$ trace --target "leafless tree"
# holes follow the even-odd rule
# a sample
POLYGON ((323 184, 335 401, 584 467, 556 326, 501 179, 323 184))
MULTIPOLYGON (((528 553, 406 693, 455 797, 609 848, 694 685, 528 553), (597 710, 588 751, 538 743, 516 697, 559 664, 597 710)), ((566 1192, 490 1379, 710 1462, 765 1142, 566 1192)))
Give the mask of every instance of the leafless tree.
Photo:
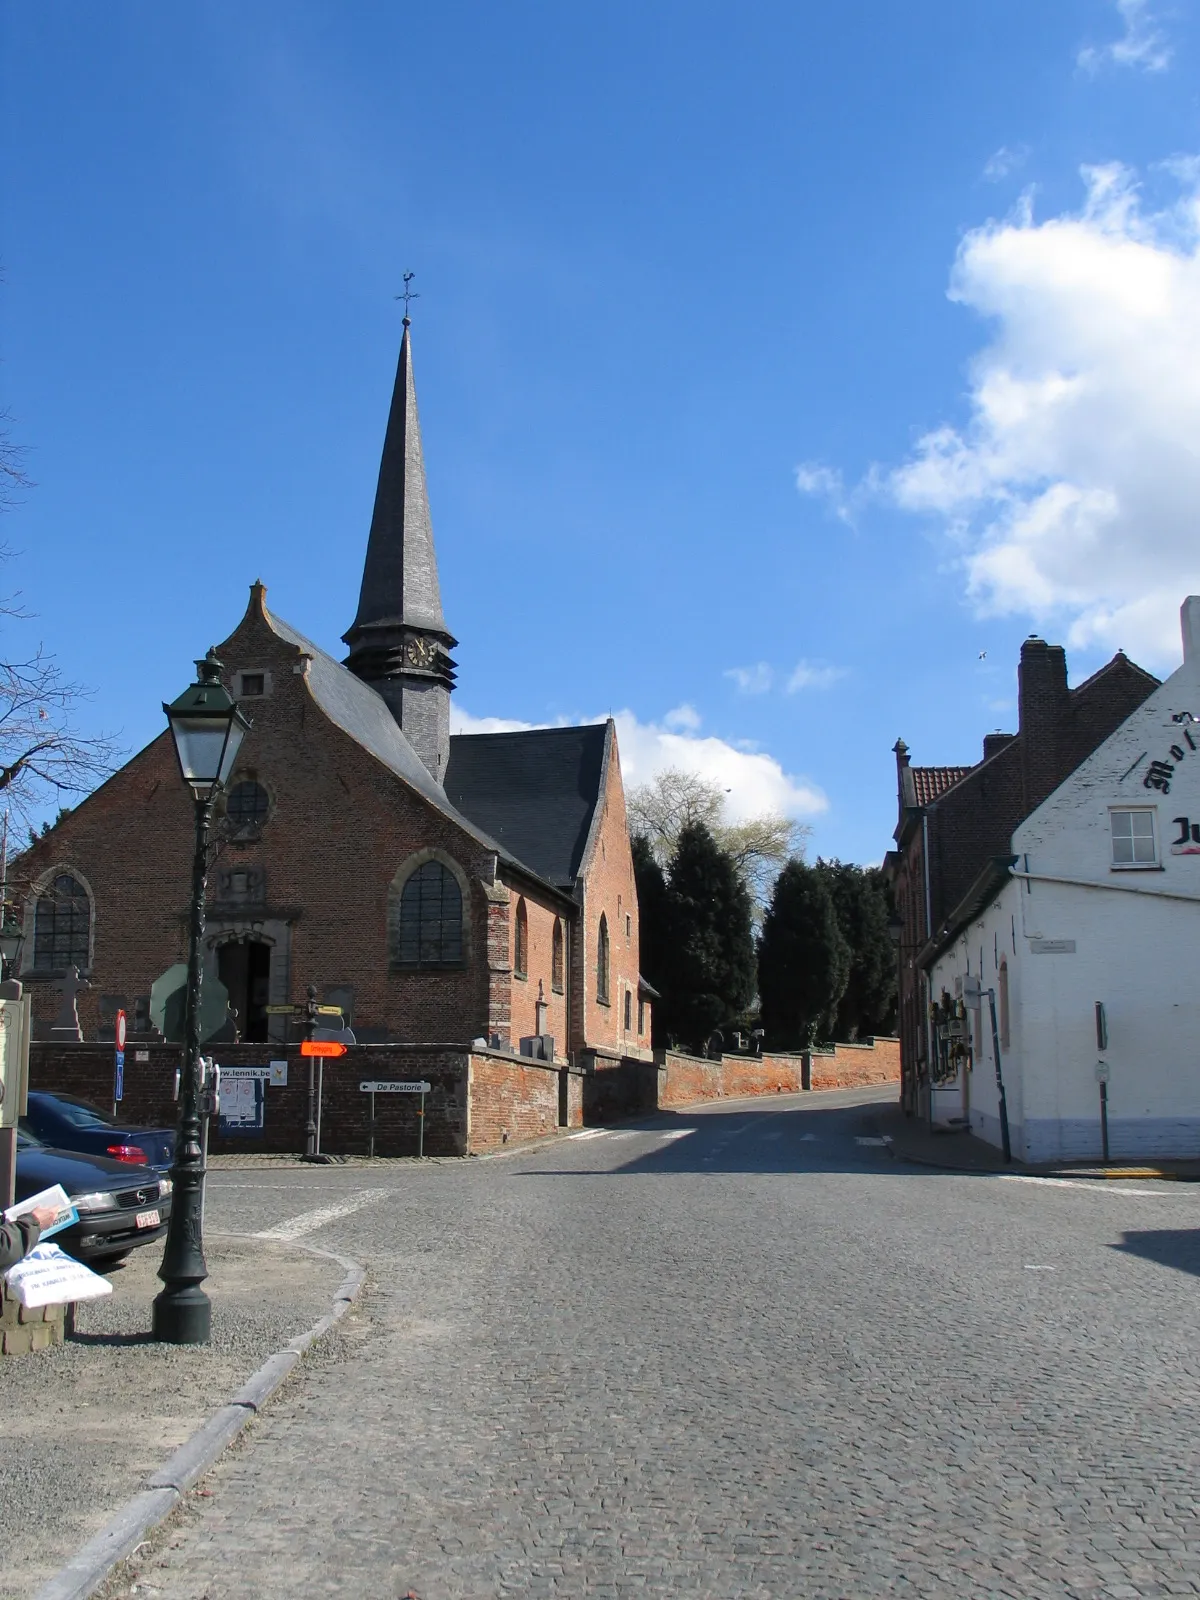
POLYGON ((725 791, 719 784, 680 769, 666 768, 650 781, 630 789, 627 804, 631 832, 646 838, 661 866, 666 867, 673 855, 680 831, 688 823, 703 823, 734 862, 757 907, 764 906, 777 873, 791 857, 802 854, 809 827, 779 813, 768 813, 739 822, 729 821, 725 791))
MULTIPOLYGON (((15 595, 0 599, 0 807, 6 807, 17 821, 30 824, 56 801, 60 808, 91 789, 112 771, 118 747, 110 734, 86 735, 76 726, 75 713, 89 691, 67 678, 41 644, 23 653, 5 647, 3 633, 12 638, 13 626, 32 620, 15 595)), ((24 468, 23 450, 13 441, 8 413, 0 413, 0 512, 11 511, 30 482, 24 468)), ((0 546, 0 562, 9 559, 12 552, 0 546)))

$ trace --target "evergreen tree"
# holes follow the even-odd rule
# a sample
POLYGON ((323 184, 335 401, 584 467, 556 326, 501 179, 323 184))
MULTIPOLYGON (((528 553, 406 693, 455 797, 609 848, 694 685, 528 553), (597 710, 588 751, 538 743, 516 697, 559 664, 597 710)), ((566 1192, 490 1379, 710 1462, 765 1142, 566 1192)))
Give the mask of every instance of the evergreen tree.
POLYGON ((897 984, 896 951, 887 929, 892 902, 881 870, 835 861, 818 861, 817 869, 826 879, 834 904, 839 926, 850 949, 850 969, 846 989, 839 1003, 834 1030, 835 1039, 850 1041, 895 1031, 897 1016, 897 984))
MULTIPOLYGON (((648 839, 643 834, 635 834, 631 841, 639 918, 639 962, 641 974, 661 995, 665 993, 669 921, 668 894, 665 874, 648 839)), ((658 1045, 667 1043, 660 1005, 656 1002, 652 1008, 653 1044, 658 1045)))
POLYGON ((751 1003, 755 986, 755 957, 751 899, 730 856, 720 849, 705 824, 691 821, 683 826, 672 862, 664 900, 665 920, 661 950, 662 1000, 659 1007, 663 1034, 694 1049, 702 1048, 713 1031, 737 1019, 751 1003))
POLYGON ((759 990, 767 1048, 803 1048, 833 1037, 840 1002, 846 989, 850 970, 850 949, 841 930, 826 874, 802 861, 793 859, 785 866, 776 883, 764 920, 758 950, 759 990))

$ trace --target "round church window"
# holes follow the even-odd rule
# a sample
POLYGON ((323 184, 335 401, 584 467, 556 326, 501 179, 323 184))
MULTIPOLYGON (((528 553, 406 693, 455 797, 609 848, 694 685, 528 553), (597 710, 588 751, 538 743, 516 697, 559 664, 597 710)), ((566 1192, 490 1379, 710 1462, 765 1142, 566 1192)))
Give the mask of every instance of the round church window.
POLYGON ((263 786, 251 780, 245 780, 235 784, 228 793, 226 801, 226 816, 233 830, 238 833, 256 831, 266 820, 269 810, 269 795, 263 786))

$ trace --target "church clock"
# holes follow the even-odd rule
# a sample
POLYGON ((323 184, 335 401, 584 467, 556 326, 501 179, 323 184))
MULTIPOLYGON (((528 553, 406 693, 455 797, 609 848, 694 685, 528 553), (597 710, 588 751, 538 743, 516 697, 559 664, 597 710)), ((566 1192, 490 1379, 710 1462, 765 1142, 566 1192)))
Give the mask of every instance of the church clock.
POLYGON ((427 639, 416 637, 411 637, 404 643, 404 656, 407 663, 411 666, 421 668, 427 668, 432 665, 434 654, 433 648, 427 639))

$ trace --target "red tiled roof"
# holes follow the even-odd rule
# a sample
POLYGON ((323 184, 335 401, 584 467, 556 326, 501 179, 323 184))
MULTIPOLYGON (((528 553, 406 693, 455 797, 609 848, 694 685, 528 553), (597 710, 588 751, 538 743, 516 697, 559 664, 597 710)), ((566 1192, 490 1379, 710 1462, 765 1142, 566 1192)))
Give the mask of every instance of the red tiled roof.
POLYGON ((931 803, 974 769, 966 766, 954 767, 910 767, 914 782, 916 804, 920 807, 931 803))

